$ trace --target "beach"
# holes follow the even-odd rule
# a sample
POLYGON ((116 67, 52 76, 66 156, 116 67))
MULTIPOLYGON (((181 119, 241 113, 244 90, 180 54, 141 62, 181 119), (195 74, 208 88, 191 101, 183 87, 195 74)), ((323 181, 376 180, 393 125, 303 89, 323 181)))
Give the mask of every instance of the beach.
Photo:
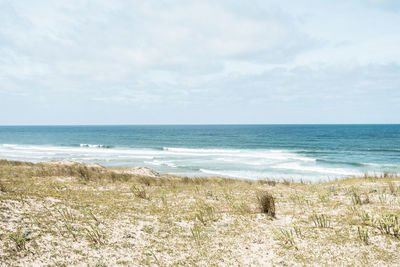
POLYGON ((335 1, 212 1, 136 1, 16 1, 0 1, 0 266, 383 266, 400 266, 400 26, 400 0, 335 1))
POLYGON ((329 182, 304 182, 232 179, 217 177, 183 177, 155 172, 149 169, 103 167, 98 164, 87 165, 70 161, 40 163, 0 160, 0 265, 30 266, 37 265, 144 266, 194 266, 241 266, 245 265, 280 266, 307 265, 398 266, 400 261, 398 252, 400 241, 398 232, 400 209, 400 177, 388 174, 342 179, 329 182), (275 202, 273 213, 264 211, 260 201, 265 196, 271 196, 275 202))

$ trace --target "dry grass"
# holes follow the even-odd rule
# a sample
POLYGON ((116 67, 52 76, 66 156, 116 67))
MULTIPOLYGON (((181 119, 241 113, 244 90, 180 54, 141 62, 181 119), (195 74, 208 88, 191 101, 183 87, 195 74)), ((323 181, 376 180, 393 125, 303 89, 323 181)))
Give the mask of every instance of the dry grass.
POLYGON ((276 214, 275 205, 275 201, 273 196, 267 192, 260 192, 257 198, 259 203, 260 208, 262 212, 274 218, 276 214))
POLYGON ((352 265, 359 266, 384 265, 397 266, 400 261, 398 250, 400 243, 399 219, 400 214, 399 177, 393 175, 371 176, 340 180, 334 182, 313 184, 296 183, 288 180, 282 183, 274 181, 244 181, 214 177, 208 178, 192 178, 167 175, 153 178, 121 173, 118 169, 85 166, 81 164, 67 165, 42 163, 38 164, 0 160, 0 265, 79 265, 102 266, 125 265, 198 266, 220 265, 224 266, 273 265, 352 265))

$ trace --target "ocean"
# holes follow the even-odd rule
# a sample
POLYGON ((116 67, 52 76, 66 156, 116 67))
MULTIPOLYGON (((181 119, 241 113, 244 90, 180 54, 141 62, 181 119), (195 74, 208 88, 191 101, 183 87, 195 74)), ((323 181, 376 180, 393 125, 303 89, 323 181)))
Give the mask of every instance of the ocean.
POLYGON ((289 179, 309 181, 331 180, 337 178, 361 175, 365 173, 378 174, 385 172, 400 173, 400 125, 132 125, 128 126, 0 126, 0 158, 4 159, 37 162, 66 159, 88 162, 95 162, 105 166, 123 167, 130 166, 146 166, 160 172, 194 177, 207 176, 219 176, 244 179, 289 179))

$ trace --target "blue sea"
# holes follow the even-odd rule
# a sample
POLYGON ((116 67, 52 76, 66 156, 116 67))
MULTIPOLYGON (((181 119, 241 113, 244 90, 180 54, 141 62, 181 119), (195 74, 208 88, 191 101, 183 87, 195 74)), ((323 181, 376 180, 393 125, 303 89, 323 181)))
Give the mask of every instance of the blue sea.
POLYGON ((384 172, 400 173, 400 125, 134 125, 130 126, 0 126, 0 158, 7 159, 37 162, 66 159, 88 162, 95 162, 105 166, 146 166, 160 172, 188 176, 219 176, 246 179, 287 179, 317 181, 365 174, 363 173, 380 174, 384 172))

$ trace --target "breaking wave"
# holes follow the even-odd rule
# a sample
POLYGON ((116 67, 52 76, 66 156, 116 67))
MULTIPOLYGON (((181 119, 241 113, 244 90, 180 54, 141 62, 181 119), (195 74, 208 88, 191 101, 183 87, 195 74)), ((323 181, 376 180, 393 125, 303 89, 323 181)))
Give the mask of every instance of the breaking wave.
POLYGON ((86 162, 95 162, 107 166, 147 166, 158 171, 180 175, 197 176, 214 175, 234 178, 251 179, 278 178, 295 178, 309 180, 358 175, 368 171, 383 171, 387 170, 396 172, 400 170, 400 165, 388 164, 368 163, 331 159, 326 159, 326 154, 310 153, 303 153, 306 151, 298 151, 275 149, 241 149, 164 147, 160 148, 142 148, 116 147, 100 144, 83 144, 67 146, 26 145, 14 144, 0 144, 0 158, 37 162, 58 159, 68 159, 86 162))

